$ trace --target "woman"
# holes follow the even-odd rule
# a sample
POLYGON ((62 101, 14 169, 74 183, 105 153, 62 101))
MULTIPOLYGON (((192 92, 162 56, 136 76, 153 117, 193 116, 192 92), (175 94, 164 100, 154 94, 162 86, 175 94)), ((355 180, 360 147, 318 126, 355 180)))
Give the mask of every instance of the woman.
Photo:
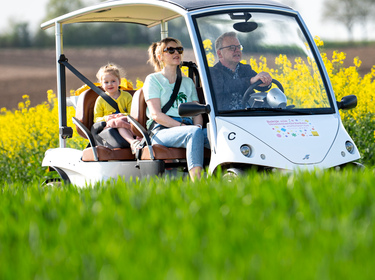
POLYGON ((153 43, 149 48, 149 62, 153 65, 156 72, 147 76, 144 83, 143 89, 147 106, 147 115, 149 119, 147 123, 148 128, 152 130, 152 144, 160 144, 167 147, 186 148, 186 155, 189 172, 193 182, 195 178, 200 178, 203 167, 204 145, 208 146, 208 141, 206 135, 206 129, 202 130, 203 119, 201 115, 192 118, 181 118, 178 113, 178 104, 188 102, 198 102, 198 98, 194 82, 189 77, 182 77, 181 84, 179 88, 177 98, 166 113, 162 113, 162 108, 171 98, 177 77, 176 68, 179 67, 182 61, 183 48, 179 40, 172 38, 166 38, 157 43, 153 43))

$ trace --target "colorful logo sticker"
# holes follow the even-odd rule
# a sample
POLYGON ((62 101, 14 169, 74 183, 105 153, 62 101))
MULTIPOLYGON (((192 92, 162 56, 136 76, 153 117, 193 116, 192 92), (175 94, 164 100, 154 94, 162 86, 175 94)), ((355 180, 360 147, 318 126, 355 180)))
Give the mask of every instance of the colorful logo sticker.
POLYGON ((306 119, 285 119, 281 120, 270 120, 266 122, 271 128, 274 132, 276 137, 281 138, 313 137, 319 136, 319 134, 310 120, 306 119))

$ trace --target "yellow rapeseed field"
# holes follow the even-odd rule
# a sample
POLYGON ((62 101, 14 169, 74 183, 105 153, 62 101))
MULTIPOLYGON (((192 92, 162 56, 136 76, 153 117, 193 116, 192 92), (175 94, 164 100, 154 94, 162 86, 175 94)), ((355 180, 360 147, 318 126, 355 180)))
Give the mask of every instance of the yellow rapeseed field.
MULTIPOLYGON (((51 90, 47 90, 48 102, 38 105, 34 107, 30 107, 30 101, 27 95, 23 96, 24 101, 18 105, 18 110, 12 111, 2 108, 0 110, 0 133, 1 137, 0 142, 0 153, 10 158, 17 154, 20 149, 31 150, 42 150, 41 152, 58 145, 58 112, 56 94, 51 90)), ((352 94, 356 95, 358 99, 358 105, 356 109, 341 112, 342 118, 350 118, 358 122, 366 115, 375 113, 375 107, 373 104, 375 97, 375 65, 370 72, 362 77, 358 72, 361 62, 358 58, 353 59, 354 66, 344 68, 343 64, 346 58, 346 54, 342 52, 334 52, 330 59, 325 53, 321 54, 332 84, 337 100, 340 100, 344 96, 352 94)), ((278 69, 272 69, 268 67, 266 58, 252 59, 248 62, 252 66, 255 71, 267 71, 271 72, 273 77, 278 80, 287 87, 295 78, 306 79, 305 84, 316 83, 311 75, 304 75, 304 71, 309 71, 304 61, 300 58, 290 61, 286 55, 280 55, 274 62, 278 69), (283 69, 283 73, 278 73, 279 69, 283 69)), ((72 140, 68 141, 68 147, 79 147, 84 148, 87 144, 87 140, 80 138, 75 132, 72 140)), ((212 53, 212 43, 207 39, 204 44, 207 53, 207 57, 210 65, 214 65, 215 59, 212 53)), ((71 119, 75 112, 72 107, 68 107, 67 112, 68 126, 74 127, 71 119)), ((129 81, 123 79, 122 84, 125 88, 132 89, 134 85, 129 81)), ((288 91, 288 95, 298 95, 303 93, 296 89, 291 92, 288 91)), ((317 45, 322 47, 323 43, 319 38, 315 38, 317 45)), ((143 81, 137 81, 135 89, 142 87, 143 81)), ((81 89, 71 93, 78 94, 83 90, 81 89)), ((374 128, 369 128, 372 135, 374 132, 374 128)), ((311 100, 306 100, 302 102, 311 102, 311 100)), ((185 74, 187 69, 182 69, 185 74)), ((301 98, 295 98, 296 101, 301 98)))

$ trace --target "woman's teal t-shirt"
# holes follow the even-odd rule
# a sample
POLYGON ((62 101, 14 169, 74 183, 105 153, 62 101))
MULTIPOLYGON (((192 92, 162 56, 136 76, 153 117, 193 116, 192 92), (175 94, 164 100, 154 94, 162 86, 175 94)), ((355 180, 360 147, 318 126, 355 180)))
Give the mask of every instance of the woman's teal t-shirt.
MULTIPOLYGON (((170 84, 167 78, 160 72, 149 74, 146 78, 143 87, 144 97, 145 95, 145 101, 155 98, 159 98, 161 103, 161 108, 169 101, 174 89, 174 83, 170 84)), ((182 103, 190 102, 195 101, 199 101, 197 94, 196 88, 194 82, 190 78, 186 77, 182 77, 181 85, 179 90, 175 101, 167 112, 166 115, 173 117, 180 117, 178 113, 178 105, 182 103)), ((147 125, 148 126, 152 123, 151 115, 147 107, 146 113, 148 118, 147 125)))

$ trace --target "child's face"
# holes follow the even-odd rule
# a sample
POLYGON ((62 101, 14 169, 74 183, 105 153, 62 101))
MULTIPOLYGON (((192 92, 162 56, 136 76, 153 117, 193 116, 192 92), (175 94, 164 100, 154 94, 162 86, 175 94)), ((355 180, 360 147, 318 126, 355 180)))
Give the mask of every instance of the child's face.
POLYGON ((118 78, 115 75, 111 74, 106 74, 102 77, 101 82, 101 84, 104 90, 110 94, 114 94, 118 92, 118 88, 120 84, 120 82, 118 78))

